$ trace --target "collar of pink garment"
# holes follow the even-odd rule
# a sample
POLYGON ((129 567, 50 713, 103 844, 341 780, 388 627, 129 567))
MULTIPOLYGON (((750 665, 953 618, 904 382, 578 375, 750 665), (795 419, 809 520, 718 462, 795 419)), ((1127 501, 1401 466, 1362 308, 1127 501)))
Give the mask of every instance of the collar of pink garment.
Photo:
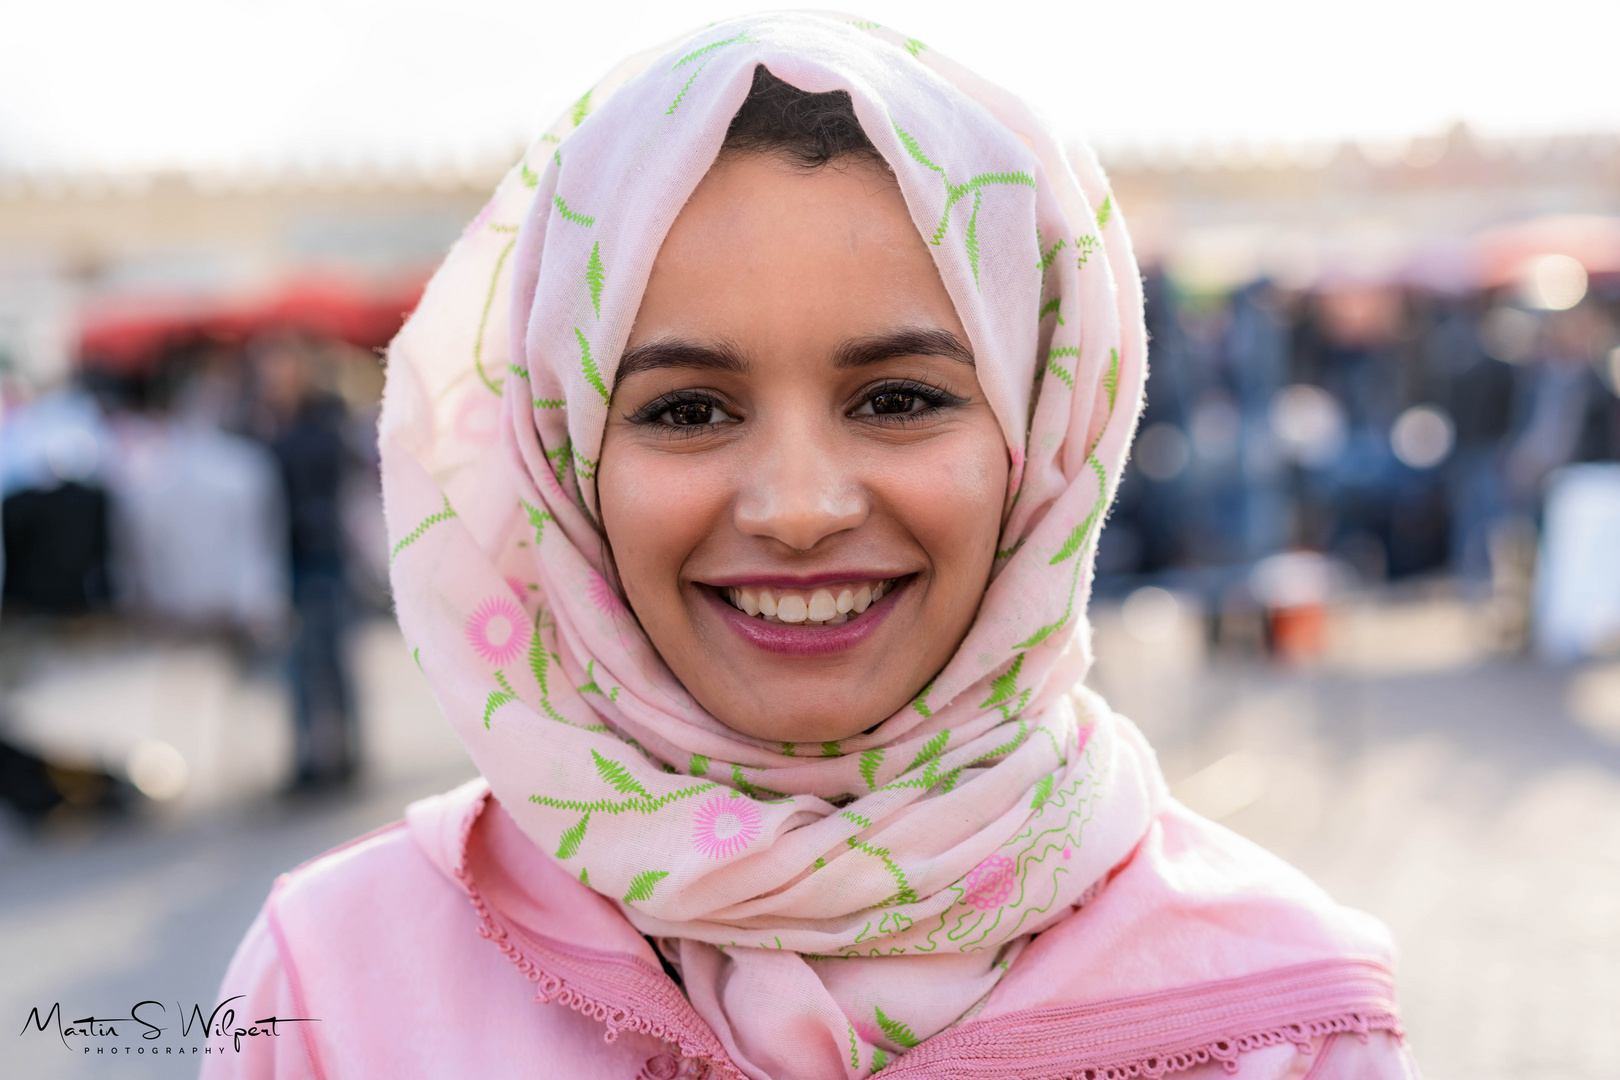
MULTIPOLYGON (((1383 959, 1342 955, 1253 974, 1104 999, 1028 1008, 958 1025, 917 1045, 883 1071, 889 1080, 925 1080, 949 1064, 954 1075, 994 1077, 1017 1076, 1022 1080, 1117 1080, 1163 1077, 1216 1061, 1234 1072, 1241 1053, 1287 1043, 1308 1054, 1323 1036, 1350 1032, 1364 1041, 1377 1030, 1405 1038, 1394 997, 1394 973, 1383 959)), ((470 853, 473 829, 490 804, 489 788, 483 786, 465 805, 455 832, 448 870, 478 914, 480 936, 490 941, 536 988, 536 1001, 564 1005, 602 1023, 605 1042, 614 1042, 623 1030, 644 1033, 677 1047, 683 1060, 670 1063, 669 1077, 724 1077, 743 1080, 718 1039, 667 974, 641 957, 567 943, 522 924, 496 908, 475 878, 470 853)))

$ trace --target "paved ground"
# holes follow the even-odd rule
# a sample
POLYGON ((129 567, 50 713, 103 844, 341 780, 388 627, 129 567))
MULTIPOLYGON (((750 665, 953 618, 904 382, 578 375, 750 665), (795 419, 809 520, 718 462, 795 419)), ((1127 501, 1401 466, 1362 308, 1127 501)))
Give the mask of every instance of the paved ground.
MULTIPOLYGON (((1334 894, 1387 920, 1401 938, 1404 1006, 1414 1048, 1430 1080, 1596 1080, 1620 1074, 1620 729, 1620 668, 1555 673, 1520 660, 1491 659, 1467 643, 1468 612, 1432 607, 1419 611, 1368 611, 1321 665, 1289 669, 1204 657, 1192 622, 1146 642, 1131 638, 1110 615, 1100 619, 1098 684, 1154 738, 1179 796, 1305 868, 1334 894)), ((406 801, 469 776, 471 768, 422 702, 419 679, 392 632, 374 627, 362 652, 376 765, 365 789, 339 802, 280 808, 259 796, 263 782, 201 786, 223 794, 179 805, 165 818, 56 827, 42 836, 0 838, 0 1020, 0 1076, 26 1078, 191 1076, 195 1067, 165 1060, 84 1059, 34 1035, 14 1035, 33 1003, 105 1014, 144 999, 211 1000, 230 954, 278 871, 398 815, 406 801)))

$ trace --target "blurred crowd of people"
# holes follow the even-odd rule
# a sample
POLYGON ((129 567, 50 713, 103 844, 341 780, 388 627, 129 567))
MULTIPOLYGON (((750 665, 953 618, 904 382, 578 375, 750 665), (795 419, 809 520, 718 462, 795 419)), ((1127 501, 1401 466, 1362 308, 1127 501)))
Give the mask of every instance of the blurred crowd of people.
POLYGON ((373 434, 382 373, 375 353, 290 331, 270 329, 246 340, 222 341, 203 332, 177 335, 115 366, 87 358, 72 383, 30 400, 11 402, 0 430, 0 492, 4 498, 4 618, 11 632, 45 633, 87 619, 114 622, 135 633, 204 634, 227 640, 250 662, 283 664, 294 711, 296 756, 289 790, 299 792, 342 786, 355 775, 361 756, 344 637, 357 612, 384 604, 382 537, 373 434))
POLYGON ((1446 571, 1478 593, 1533 558, 1550 478, 1576 462, 1620 462, 1620 285, 1553 262, 1550 298, 1520 285, 1458 295, 1387 284, 1292 290, 1264 280, 1224 293, 1190 293, 1159 273, 1147 277, 1151 367, 1145 409, 1133 458, 1099 551, 1099 574, 1105 591, 1166 574, 1217 594, 1234 576, 1279 551, 1322 552, 1363 585, 1446 571), (1573 283, 1555 278, 1560 271, 1579 275, 1573 283))
MULTIPOLYGON (((1146 279, 1152 367, 1136 447, 1098 554, 1098 591, 1106 596, 1160 585, 1198 596, 1218 638, 1222 611, 1265 611, 1251 646, 1278 651, 1276 611, 1307 610, 1334 587, 1446 574, 1480 597, 1517 587, 1527 633, 1531 576, 1549 577, 1543 540, 1557 478, 1579 463, 1612 463, 1574 488, 1577 528, 1586 504, 1603 506, 1620 529, 1620 374, 1620 281, 1583 275, 1577 290, 1543 296, 1516 285, 1461 295, 1387 284, 1289 289, 1264 279, 1234 290, 1195 291, 1156 271, 1146 279)), ((387 569, 373 433, 383 374, 375 352, 334 338, 270 326, 226 337, 195 330, 107 358, 87 352, 72 382, 43 394, 9 393, 0 438, 5 565, 2 633, 47 634, 97 619, 136 634, 203 634, 284 672, 296 725, 290 791, 343 786, 361 762, 345 635, 359 613, 387 610, 387 569)), ((1559 573, 1578 619, 1606 586, 1620 604, 1620 538, 1591 543, 1591 529, 1559 573)))

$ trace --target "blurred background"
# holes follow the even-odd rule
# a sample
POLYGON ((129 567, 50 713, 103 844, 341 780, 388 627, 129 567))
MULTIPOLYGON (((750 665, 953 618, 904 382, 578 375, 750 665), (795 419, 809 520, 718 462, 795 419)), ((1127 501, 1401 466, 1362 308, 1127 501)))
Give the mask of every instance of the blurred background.
MULTIPOLYGON (((1374 0, 1350 8, 1235 0, 1227 4, 1035 5, 987 21, 976 7, 886 1, 864 9, 1030 98, 1098 146, 1143 259, 1153 342, 1147 413, 1098 556, 1094 683, 1150 734, 1179 798, 1302 866, 1338 897, 1384 918, 1400 938, 1406 1024, 1424 1074, 1439 1080, 1611 1078, 1620 1059, 1620 469, 1620 111, 1611 55, 1620 20, 1615 4, 1554 0, 1508 17, 1476 4, 1374 0)), ((5 585, 0 608, 0 1019, 19 1026, 33 1005, 115 1016, 142 998, 212 1003, 223 968, 277 873, 474 774, 391 623, 373 441, 385 346, 442 256, 529 138, 622 56, 743 8, 680 2, 565 5, 479 2, 0 3, 0 486, 5 585)), ((191 1075, 192 1064, 85 1059, 49 1038, 0 1034, 0 1074, 24 1077, 191 1075)))

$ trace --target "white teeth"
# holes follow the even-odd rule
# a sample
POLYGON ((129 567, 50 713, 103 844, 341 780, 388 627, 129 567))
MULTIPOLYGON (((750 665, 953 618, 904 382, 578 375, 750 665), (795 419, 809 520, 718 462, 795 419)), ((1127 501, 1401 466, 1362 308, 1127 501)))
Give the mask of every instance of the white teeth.
POLYGON ((893 580, 864 582, 857 586, 839 586, 836 592, 831 588, 818 588, 806 595, 799 591, 776 590, 770 587, 735 587, 722 589, 722 594, 731 605, 751 616, 759 617, 771 622, 818 625, 839 625, 862 613, 893 588, 893 580))
POLYGON ((808 606, 803 597, 793 594, 788 594, 780 599, 777 603, 777 615, 784 623, 800 623, 805 621, 808 615, 808 606))
POLYGON ((832 593, 828 589, 818 589, 811 595, 808 606, 808 616, 811 621, 826 622, 838 613, 837 605, 832 593))

